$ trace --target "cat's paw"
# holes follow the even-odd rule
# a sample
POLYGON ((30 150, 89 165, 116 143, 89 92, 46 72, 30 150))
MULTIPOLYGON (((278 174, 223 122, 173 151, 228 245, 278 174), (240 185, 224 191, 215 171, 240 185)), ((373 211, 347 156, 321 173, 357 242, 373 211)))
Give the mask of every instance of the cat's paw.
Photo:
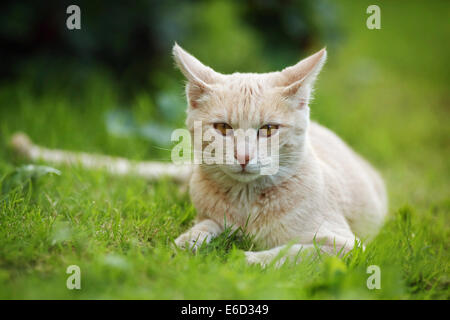
POLYGON ((189 249, 195 251, 201 247, 201 246, 204 242, 208 243, 210 242, 212 238, 211 234, 207 232, 201 231, 195 232, 191 231, 183 234, 178 237, 175 241, 176 246, 181 249, 189 249))
MULTIPOLYGON (((254 252, 250 251, 246 251, 245 254, 246 260, 249 265, 259 265, 264 268, 274 260, 274 255, 267 251, 254 252)), ((276 266, 278 268, 282 266, 286 260, 285 256, 280 258, 282 259, 278 259, 275 264, 275 268, 276 266)))
POLYGON ((246 251, 245 253, 246 261, 249 265, 256 265, 258 264, 264 267, 267 265, 266 257, 264 257, 261 253, 257 252, 246 251))

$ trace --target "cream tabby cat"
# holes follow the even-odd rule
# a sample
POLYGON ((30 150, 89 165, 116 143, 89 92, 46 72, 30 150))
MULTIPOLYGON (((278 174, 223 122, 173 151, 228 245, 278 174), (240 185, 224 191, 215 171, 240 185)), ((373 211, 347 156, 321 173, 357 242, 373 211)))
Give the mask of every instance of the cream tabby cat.
POLYGON ((281 262, 288 258, 295 258, 302 249, 314 248, 317 243, 321 250, 328 253, 344 252, 354 247, 355 239, 368 240, 374 237, 383 222, 387 209, 387 198, 383 180, 373 168, 332 132, 309 119, 309 103, 314 82, 326 59, 325 49, 279 72, 263 74, 240 74, 223 75, 204 65, 177 45, 173 49, 174 58, 178 66, 188 80, 186 90, 188 105, 186 125, 193 134, 195 121, 201 121, 204 131, 211 130, 216 133, 215 139, 235 139, 223 130, 268 129, 272 135, 257 138, 270 140, 278 134, 279 148, 277 158, 268 160, 278 161, 279 169, 274 175, 261 175, 262 162, 255 151, 257 147, 250 142, 243 148, 235 147, 234 156, 239 162, 231 164, 199 164, 189 168, 152 162, 134 164, 127 160, 47 149, 33 145, 24 135, 13 136, 13 146, 31 159, 41 159, 55 163, 79 162, 83 165, 92 168, 105 168, 113 173, 122 174, 134 173, 154 179, 164 175, 169 175, 179 180, 190 179, 190 195, 198 214, 194 226, 174 240, 177 246, 194 250, 204 242, 208 242, 223 232, 226 224, 235 228, 242 227, 253 236, 259 248, 265 250, 245 253, 248 262, 265 265, 281 254, 281 262))
POLYGON ((236 150, 235 159, 246 159, 239 164, 229 165, 199 165, 194 167, 190 183, 190 195, 198 214, 196 224, 175 240, 176 244, 181 247, 189 246, 194 248, 204 241, 209 241, 224 231, 224 222, 235 227, 245 227, 264 251, 246 253, 247 262, 266 264, 276 257, 287 243, 297 243, 286 247, 285 257, 296 257, 300 250, 314 247, 315 240, 324 252, 333 253, 340 250, 344 252, 352 248, 357 238, 369 240, 375 235, 382 223, 387 210, 387 199, 383 181, 376 171, 332 132, 309 119, 309 102, 314 82, 326 59, 325 49, 280 72, 261 74, 240 74, 223 75, 204 65, 177 45, 172 49, 176 62, 188 81, 186 91, 188 103, 186 127, 193 132, 193 121, 202 121, 204 130, 219 126, 234 130, 241 129, 276 127, 279 138, 279 171, 271 176, 258 175, 260 165, 255 152, 256 146, 236 150))

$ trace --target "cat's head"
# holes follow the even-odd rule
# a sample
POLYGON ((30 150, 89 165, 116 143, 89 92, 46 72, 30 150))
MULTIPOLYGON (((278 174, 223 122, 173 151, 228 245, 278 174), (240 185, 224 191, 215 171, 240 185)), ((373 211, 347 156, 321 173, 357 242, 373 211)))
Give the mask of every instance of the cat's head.
MULTIPOLYGON (((229 178, 241 182, 251 182, 272 171, 265 169, 277 167, 270 178, 289 176, 293 173, 305 149, 306 134, 309 123, 309 104, 314 82, 326 59, 326 50, 323 49, 293 66, 286 68, 282 71, 262 74, 246 73, 221 74, 206 66, 176 44, 174 45, 173 52, 176 63, 187 79, 186 92, 188 104, 186 125, 193 135, 196 122, 201 125, 203 135, 209 135, 203 142, 203 154, 205 159, 212 154, 205 152, 211 140, 222 142, 224 153, 222 159, 234 160, 202 165, 205 169, 219 177, 229 178), (259 152, 264 143, 268 146, 268 152, 259 152), (271 152, 271 146, 278 142, 277 152, 271 152), (248 138, 240 139, 243 133, 247 134, 248 138)), ((209 148, 213 155, 220 151, 209 148)))

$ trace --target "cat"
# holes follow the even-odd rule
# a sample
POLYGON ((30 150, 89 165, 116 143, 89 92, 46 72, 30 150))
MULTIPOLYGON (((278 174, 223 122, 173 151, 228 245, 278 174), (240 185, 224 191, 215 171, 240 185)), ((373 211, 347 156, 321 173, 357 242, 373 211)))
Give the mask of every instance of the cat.
POLYGON ((186 126, 192 132, 195 121, 202 121, 204 131, 220 125, 229 129, 257 129, 272 126, 276 128, 279 141, 279 171, 273 175, 258 175, 259 162, 252 146, 235 151, 235 159, 246 159, 238 164, 202 164, 194 167, 190 183, 190 195, 198 214, 196 224, 175 240, 177 246, 195 248, 224 232, 225 223, 235 227, 242 227, 253 236, 259 247, 266 250, 245 253, 247 261, 264 265, 269 263, 283 251, 285 258, 295 258, 301 250, 315 247, 318 242, 322 251, 330 253, 349 251, 358 239, 369 241, 374 237, 381 226, 387 211, 387 197, 384 183, 379 174, 336 135, 327 129, 310 120, 309 103, 314 83, 326 59, 327 51, 323 49, 298 63, 281 71, 263 74, 237 74, 223 75, 204 65, 197 59, 175 44, 173 54, 179 68, 187 79, 186 92, 188 103, 186 126))
POLYGON ((26 136, 20 134, 13 137, 13 146, 31 159, 41 159, 55 163, 68 162, 80 162, 86 166, 96 168, 104 167, 114 173, 127 174, 131 172, 154 179, 167 174, 179 180, 188 179, 190 196, 197 213, 195 225, 175 239, 176 246, 185 249, 195 250, 219 235, 229 226, 234 229, 244 230, 252 236, 259 251, 246 251, 245 255, 247 263, 265 266, 275 259, 282 264, 286 259, 297 260, 300 252, 318 250, 331 254, 346 253, 361 241, 371 241, 382 225, 387 212, 387 198, 385 186, 381 177, 369 163, 357 154, 334 133, 310 119, 310 102, 314 83, 326 60, 327 50, 323 49, 298 63, 281 71, 261 74, 245 73, 222 74, 206 66, 175 43, 173 53, 176 64, 186 78, 187 115, 186 124, 188 130, 194 135, 195 122, 200 122, 203 130, 215 132, 215 139, 235 140, 234 131, 251 129, 265 134, 258 135, 255 141, 246 141, 243 147, 236 143, 232 153, 236 161, 232 163, 200 163, 189 167, 150 162, 134 164, 127 160, 50 150, 33 145, 26 136), (278 163, 278 170, 273 174, 261 174, 263 163, 257 152, 256 141, 264 139, 270 142, 276 138, 278 142, 278 153, 264 156, 278 163))

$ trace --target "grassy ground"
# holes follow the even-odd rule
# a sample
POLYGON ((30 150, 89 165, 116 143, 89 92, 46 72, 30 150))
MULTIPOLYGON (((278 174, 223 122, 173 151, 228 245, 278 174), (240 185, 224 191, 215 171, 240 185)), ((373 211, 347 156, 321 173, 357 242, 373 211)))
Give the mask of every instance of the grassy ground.
MULTIPOLYGON (((389 218, 379 235, 363 252, 356 250, 344 259, 324 256, 278 269, 246 265, 241 251, 252 245, 245 239, 220 238, 196 255, 185 252, 175 252, 168 246, 174 238, 189 227, 196 213, 186 193, 169 181, 149 183, 139 178, 119 178, 75 168, 61 167, 61 176, 47 175, 28 183, 21 179, 14 189, 14 169, 25 163, 9 151, 7 144, 11 134, 19 130, 26 132, 38 143, 46 146, 124 156, 136 159, 168 157, 166 153, 137 138, 118 138, 107 134, 104 123, 104 113, 119 104, 114 85, 101 77, 88 77, 75 89, 22 81, 0 86, 0 177, 2 181, 0 197, 0 298, 45 298, 80 299, 108 298, 193 299, 315 299, 320 298, 419 299, 428 298, 449 299, 449 256, 450 170, 448 65, 449 49, 448 5, 443 1, 428 4, 426 8, 419 2, 382 3, 382 30, 372 31, 365 28, 367 2, 341 8, 344 37, 337 48, 329 48, 329 61, 319 82, 315 101, 311 107, 312 117, 335 131, 380 169, 388 185, 390 200, 389 218), (68 290, 66 268, 74 264, 81 267, 82 290, 68 290), (381 270, 381 290, 369 290, 366 286, 368 265, 379 265, 381 270)), ((133 111, 138 113, 145 109, 145 99, 138 98, 133 111)))

